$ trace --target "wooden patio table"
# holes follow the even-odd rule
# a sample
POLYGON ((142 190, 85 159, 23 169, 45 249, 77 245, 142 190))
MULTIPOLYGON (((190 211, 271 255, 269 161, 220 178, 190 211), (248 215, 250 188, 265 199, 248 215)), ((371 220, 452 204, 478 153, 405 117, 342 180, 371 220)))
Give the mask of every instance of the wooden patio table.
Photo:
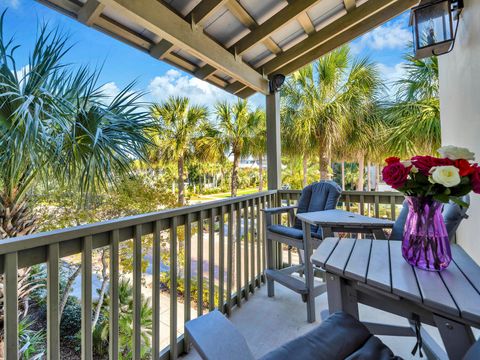
POLYGON ((393 228, 394 222, 390 220, 375 218, 337 209, 314 212, 302 213, 296 215, 300 221, 319 226, 323 229, 323 238, 333 237, 335 232, 360 233, 369 233, 374 235, 376 239, 385 239, 384 228, 393 228))
POLYGON ((475 340, 471 328, 480 328, 480 267, 465 252, 460 246, 453 244, 452 249, 453 260, 448 268, 441 272, 434 272, 418 269, 408 264, 401 255, 401 242, 392 240, 348 239, 326 238, 311 257, 312 263, 324 269, 326 273, 329 312, 344 311, 358 318, 358 304, 360 303, 407 318, 410 322, 410 328, 383 324, 365 323, 372 332, 381 335, 416 336, 418 341, 423 341, 424 349, 429 359, 457 359, 461 359, 475 340), (419 324, 427 324, 437 327, 445 347, 446 353, 441 348, 419 324))

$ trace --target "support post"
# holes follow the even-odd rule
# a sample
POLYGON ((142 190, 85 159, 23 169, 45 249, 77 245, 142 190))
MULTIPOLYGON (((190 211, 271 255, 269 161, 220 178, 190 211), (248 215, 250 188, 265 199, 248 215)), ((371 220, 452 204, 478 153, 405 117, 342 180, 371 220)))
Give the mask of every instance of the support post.
POLYGON ((281 184, 281 151, 280 128, 280 95, 278 91, 272 94, 266 95, 266 116, 267 138, 267 164, 268 186, 268 190, 278 190, 281 184))

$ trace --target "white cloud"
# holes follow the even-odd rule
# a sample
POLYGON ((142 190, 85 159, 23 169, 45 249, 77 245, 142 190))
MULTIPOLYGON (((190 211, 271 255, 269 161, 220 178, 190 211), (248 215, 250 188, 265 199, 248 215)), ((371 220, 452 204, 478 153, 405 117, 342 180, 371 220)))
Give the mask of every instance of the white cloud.
POLYGON ((390 96, 394 95, 395 88, 394 83, 399 80, 405 75, 405 66, 404 68, 405 63, 401 62, 392 66, 386 65, 382 63, 378 64, 379 71, 380 71, 389 95, 390 96))
POLYGON ((30 65, 27 64, 18 70, 16 71, 16 75, 20 83, 24 82, 26 80, 27 76, 30 71, 30 65))
POLYGON ((119 94, 120 90, 116 83, 114 82, 110 82, 105 84, 100 87, 100 90, 103 94, 105 96, 111 100, 112 99, 119 94))
POLYGON ((407 26, 408 22, 402 18, 400 20, 388 23, 374 29, 363 36, 357 41, 352 44, 352 48, 354 52, 359 53, 362 49, 369 48, 373 50, 395 49, 404 50, 412 39, 411 33, 407 26))
MULTIPOLYGON (((227 101, 231 103, 236 102, 238 98, 217 87, 197 78, 185 75, 175 69, 171 69, 161 76, 157 76, 151 80, 148 86, 149 95, 152 101, 159 102, 166 100, 169 96, 181 96, 188 97, 192 104, 201 105, 205 105, 213 109, 214 104, 220 101, 227 101)), ((254 107, 265 107, 263 96, 254 95, 249 100, 254 107)))
POLYGON ((188 97, 192 104, 212 106, 218 101, 227 101, 231 102, 236 101, 236 97, 200 79, 181 74, 179 71, 171 69, 161 76, 157 76, 151 80, 148 86, 148 90, 153 101, 158 102, 163 101, 172 96, 181 96, 188 97))
POLYGON ((13 8, 18 8, 20 5, 20 0, 0 0, 0 5, 2 5, 13 8))

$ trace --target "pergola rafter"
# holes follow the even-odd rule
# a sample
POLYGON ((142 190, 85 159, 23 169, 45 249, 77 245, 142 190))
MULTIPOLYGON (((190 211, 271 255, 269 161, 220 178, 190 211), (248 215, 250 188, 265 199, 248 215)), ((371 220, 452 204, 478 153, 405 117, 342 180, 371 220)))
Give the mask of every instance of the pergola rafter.
POLYGON ((417 4, 419 0, 370 0, 360 2, 356 0, 340 0, 329 2, 318 0, 267 0, 258 3, 241 0, 195 0, 187 1, 165 0, 38 0, 38 1, 149 54, 157 59, 165 61, 193 75, 240 97, 246 97, 256 92, 268 94, 268 77, 275 73, 289 74, 331 50, 348 42, 417 4))

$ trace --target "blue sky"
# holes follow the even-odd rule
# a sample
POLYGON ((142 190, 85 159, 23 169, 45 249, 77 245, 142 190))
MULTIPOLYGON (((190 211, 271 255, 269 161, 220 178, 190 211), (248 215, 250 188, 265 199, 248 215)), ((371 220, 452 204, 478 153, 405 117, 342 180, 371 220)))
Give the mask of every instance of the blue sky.
MULTIPOLYGON (((0 0, 1 11, 8 7, 4 31, 8 37, 13 35, 17 43, 23 46, 16 52, 19 58, 24 60, 24 65, 35 38, 39 22, 45 21, 66 31, 70 36, 73 47, 66 57, 68 62, 79 65, 104 66, 99 81, 105 85, 105 91, 113 94, 133 80, 137 80, 137 89, 148 92, 146 99, 150 101, 160 101, 171 95, 186 95, 192 98, 193 102, 212 104, 217 100, 234 100, 234 97, 215 87, 175 68, 104 34, 56 12, 32 0, 0 0)), ((398 79, 402 72, 402 56, 411 37, 411 32, 408 26, 408 14, 404 14, 377 28, 351 43, 353 53, 360 56, 368 56, 377 63, 387 83, 398 79)), ((263 106, 263 96, 256 95, 251 98, 254 104, 263 106)))

